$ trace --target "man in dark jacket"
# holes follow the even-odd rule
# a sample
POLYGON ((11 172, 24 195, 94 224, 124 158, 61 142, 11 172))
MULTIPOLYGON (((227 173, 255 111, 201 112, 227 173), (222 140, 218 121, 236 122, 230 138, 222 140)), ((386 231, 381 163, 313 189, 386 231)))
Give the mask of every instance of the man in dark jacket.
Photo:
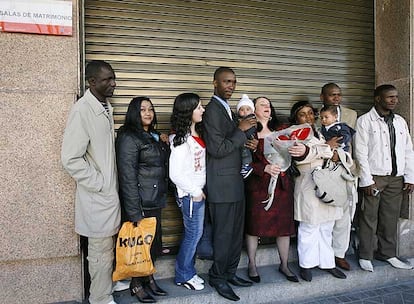
POLYGON ((245 208, 243 179, 240 173, 241 163, 241 149, 245 144, 250 148, 254 149, 257 145, 257 140, 247 140, 244 131, 256 125, 255 118, 243 120, 238 125, 234 114, 231 110, 228 101, 236 86, 236 75, 232 69, 225 67, 219 67, 214 74, 214 94, 206 108, 203 119, 205 127, 205 140, 207 148, 207 194, 213 229, 214 262, 209 272, 209 282, 223 297, 235 301, 240 300, 228 283, 238 286, 250 286, 252 282, 244 280, 235 275, 240 258, 242 246, 245 208))

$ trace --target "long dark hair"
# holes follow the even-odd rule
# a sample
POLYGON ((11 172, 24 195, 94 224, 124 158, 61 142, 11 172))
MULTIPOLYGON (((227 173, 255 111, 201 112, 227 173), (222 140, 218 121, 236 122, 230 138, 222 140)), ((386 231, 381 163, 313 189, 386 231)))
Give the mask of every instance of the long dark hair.
MULTIPOLYGON (((140 97, 136 97, 131 100, 126 114, 125 119, 124 125, 120 127, 119 132, 122 132, 127 130, 134 131, 145 131, 142 124, 141 113, 141 105, 143 101, 149 101, 153 107, 152 101, 147 97, 142 96, 140 97)), ((155 126, 157 123, 157 118, 156 113, 154 108, 154 117, 148 131, 151 132, 155 132, 155 126)))
MULTIPOLYGON (((178 95, 175 99, 173 107, 173 112, 171 116, 171 124, 172 128, 176 135, 173 140, 174 147, 178 146, 184 143, 189 135, 191 131, 192 117, 193 111, 196 109, 200 102, 200 98, 197 94, 193 93, 185 93, 178 95)), ((202 139, 203 133, 203 127, 202 122, 197 122, 195 126, 196 131, 202 139)))
MULTIPOLYGON (((267 122, 267 126, 270 130, 271 131, 275 131, 280 126, 280 122, 276 115, 276 112, 274 108, 270 99, 264 96, 260 96, 253 99, 254 106, 255 105, 256 105, 257 100, 261 98, 263 98, 269 101, 270 108, 271 112, 271 119, 267 122)), ((258 120, 257 125, 257 132, 260 132, 263 128, 262 124, 258 120)))

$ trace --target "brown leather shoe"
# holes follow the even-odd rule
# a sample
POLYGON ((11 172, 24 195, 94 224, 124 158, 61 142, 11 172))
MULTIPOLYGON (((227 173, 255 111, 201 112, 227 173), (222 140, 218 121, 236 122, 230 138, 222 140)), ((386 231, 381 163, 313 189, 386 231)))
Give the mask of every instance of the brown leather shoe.
POLYGON ((349 264, 346 260, 347 259, 343 258, 335 257, 335 262, 336 266, 342 269, 349 271, 351 268, 349 264))

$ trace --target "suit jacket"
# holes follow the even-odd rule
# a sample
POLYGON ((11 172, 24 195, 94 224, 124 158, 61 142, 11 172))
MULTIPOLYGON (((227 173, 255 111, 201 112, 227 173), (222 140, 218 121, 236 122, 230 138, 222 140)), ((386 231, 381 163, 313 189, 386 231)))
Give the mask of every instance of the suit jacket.
POLYGON ((241 158, 241 149, 244 145, 247 139, 243 131, 238 128, 236 118, 233 112, 233 120, 231 120, 226 110, 219 101, 212 97, 206 108, 203 118, 203 122, 205 127, 205 139, 207 154, 207 158, 206 175, 207 199, 209 203, 224 203, 235 202, 244 200, 244 184, 243 179, 240 173, 242 163, 241 158))
POLYGON ((345 123, 352 128, 355 129, 356 125, 357 117, 357 113, 356 111, 346 107, 342 106, 340 108, 341 113, 341 117, 340 121, 345 123))

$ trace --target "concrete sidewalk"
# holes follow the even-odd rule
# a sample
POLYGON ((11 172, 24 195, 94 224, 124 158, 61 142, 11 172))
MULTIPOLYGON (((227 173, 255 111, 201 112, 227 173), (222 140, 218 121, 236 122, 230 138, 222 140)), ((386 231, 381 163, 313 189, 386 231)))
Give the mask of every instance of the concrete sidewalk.
POLYGON ((406 281, 391 283, 366 289, 357 289, 352 292, 341 293, 330 296, 321 297, 310 300, 307 300, 296 303, 298 304, 332 304, 336 303, 359 304, 372 304, 376 303, 389 304, 409 304, 414 303, 414 278, 406 281))

